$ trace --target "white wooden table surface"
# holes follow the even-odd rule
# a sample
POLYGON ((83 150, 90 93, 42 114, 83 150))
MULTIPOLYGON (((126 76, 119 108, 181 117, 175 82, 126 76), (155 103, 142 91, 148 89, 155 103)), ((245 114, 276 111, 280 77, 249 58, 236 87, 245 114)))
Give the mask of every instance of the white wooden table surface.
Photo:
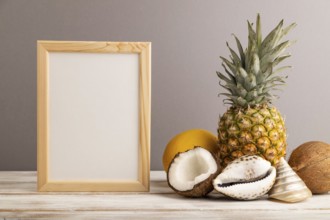
POLYGON ((222 196, 216 193, 211 193, 209 197, 196 199, 184 198, 174 193, 167 185, 165 178, 165 173, 158 171, 151 171, 151 190, 147 193, 38 193, 36 190, 36 172, 9 172, 0 172, 0 219, 19 219, 23 218, 34 219, 47 219, 51 218, 58 219, 170 219, 202 219, 206 218, 223 219, 309 219, 330 219, 330 194, 316 195, 304 202, 291 204, 273 201, 266 198, 254 201, 235 201, 222 196))

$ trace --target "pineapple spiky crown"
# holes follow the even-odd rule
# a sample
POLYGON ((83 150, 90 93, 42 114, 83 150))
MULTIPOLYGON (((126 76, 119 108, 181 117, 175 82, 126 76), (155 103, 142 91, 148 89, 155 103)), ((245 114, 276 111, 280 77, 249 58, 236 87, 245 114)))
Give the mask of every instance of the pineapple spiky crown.
POLYGON ((278 86, 285 84, 285 80, 288 76, 280 76, 279 73, 291 67, 292 66, 284 66, 274 69, 277 65, 290 56, 290 54, 284 54, 285 49, 294 43, 294 41, 286 41, 282 42, 281 39, 292 29, 297 25, 294 23, 283 29, 283 20, 262 40, 260 17, 258 13, 256 21, 256 27, 254 31, 253 26, 248 20, 248 47, 244 50, 238 38, 234 35, 239 53, 239 55, 226 43, 231 55, 229 60, 221 56, 220 57, 223 62, 222 65, 226 74, 217 71, 217 74, 220 79, 220 85, 227 90, 227 93, 221 93, 218 95, 223 95, 227 97, 224 101, 225 104, 231 104, 233 107, 244 108, 251 106, 267 105, 277 96, 273 95, 272 91, 277 89, 278 86))

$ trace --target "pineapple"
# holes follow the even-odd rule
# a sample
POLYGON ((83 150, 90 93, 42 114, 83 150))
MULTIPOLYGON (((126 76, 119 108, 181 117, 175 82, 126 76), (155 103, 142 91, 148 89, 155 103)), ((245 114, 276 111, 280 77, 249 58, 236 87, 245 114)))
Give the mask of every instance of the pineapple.
POLYGON ((281 42, 281 40, 296 24, 294 23, 283 29, 283 19, 263 40, 261 33, 260 15, 258 13, 256 21, 256 29, 248 20, 248 46, 244 51, 238 38, 234 35, 238 49, 238 54, 227 43, 230 53, 230 59, 220 57, 223 62, 224 73, 218 71, 217 74, 220 79, 220 84, 227 92, 218 94, 225 96, 224 103, 232 106, 219 118, 218 128, 219 148, 218 155, 222 167, 224 167, 233 160, 244 155, 258 155, 270 161, 273 165, 277 165, 280 158, 286 154, 286 131, 284 121, 280 113, 275 107, 271 105, 273 99, 278 97, 271 93, 285 83, 286 76, 278 75, 283 71, 291 67, 287 66, 276 68, 274 67, 290 56, 290 54, 284 54, 285 49, 291 45, 294 41, 287 41, 281 42))

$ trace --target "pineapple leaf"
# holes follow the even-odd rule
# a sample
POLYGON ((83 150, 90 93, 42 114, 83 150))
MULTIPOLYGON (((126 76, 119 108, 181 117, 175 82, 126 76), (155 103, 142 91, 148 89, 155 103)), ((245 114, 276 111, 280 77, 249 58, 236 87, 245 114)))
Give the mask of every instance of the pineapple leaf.
MULTIPOLYGON (((273 65, 272 63, 268 63, 266 69, 263 71, 262 69, 262 74, 264 75, 264 79, 266 79, 273 74, 273 65)), ((260 67, 263 68, 263 66, 260 67)))
POLYGON ((253 89, 257 84, 256 82, 256 78, 255 75, 251 74, 250 73, 246 79, 244 86, 244 89, 245 87, 247 91, 249 91, 253 89))
POLYGON ((275 47, 270 51, 268 52, 270 53, 267 53, 265 57, 269 54, 272 54, 270 55, 275 58, 283 52, 283 51, 294 43, 294 41, 286 41, 281 43, 275 47))
POLYGON ((246 83, 245 82, 245 78, 246 80, 247 75, 246 71, 241 67, 238 67, 236 71, 236 82, 242 84, 246 83))
POLYGON ((220 57, 222 60, 228 67, 231 71, 232 72, 234 73, 236 68, 234 64, 227 59, 221 56, 220 57))
POLYGON ((225 96, 224 103, 237 107, 243 108, 256 105, 271 104, 272 100, 278 96, 271 93, 278 90, 282 91, 277 87, 284 85, 287 77, 279 75, 279 74, 292 67, 284 65, 275 69, 275 67, 286 59, 292 55, 288 54, 284 54, 284 51, 296 41, 287 41, 281 42, 281 39, 295 27, 295 22, 284 28, 282 19, 273 30, 263 39, 261 28, 260 16, 258 13, 257 16, 255 26, 247 20, 248 30, 248 40, 247 47, 244 49, 238 38, 233 34, 232 34, 235 38, 237 48, 236 51, 231 48, 228 42, 225 42, 230 52, 229 58, 227 59, 221 56, 223 72, 216 72, 220 80, 219 85, 226 90, 224 93, 220 93, 221 96, 225 96))
POLYGON ((243 48, 238 38, 233 34, 233 37, 234 35, 236 41, 237 47, 238 48, 241 60, 241 64, 244 69, 245 67, 245 56, 243 48))
POLYGON ((237 83, 237 88, 240 96, 245 97, 248 92, 247 91, 240 83, 238 85, 237 83))
POLYGON ((243 79, 247 77, 248 75, 246 71, 244 71, 246 70, 241 67, 240 68, 239 66, 238 71, 239 76, 243 78, 243 79))
POLYGON ((246 68, 244 68, 248 71, 246 72, 250 72, 251 70, 251 65, 253 57, 253 54, 256 53, 256 41, 253 39, 251 39, 251 43, 250 42, 249 40, 249 44, 251 44, 251 48, 251 49, 247 51, 246 55, 246 59, 245 64, 246 62, 246 68))
POLYGON ((260 20, 260 15, 258 12, 256 23, 256 29, 257 41, 257 45, 258 49, 260 48, 262 41, 261 25, 260 20))
POLYGON ((282 25, 283 27, 283 20, 281 20, 277 26, 269 33, 263 41, 261 45, 261 51, 260 55, 262 56, 275 46, 274 44, 279 34, 280 36, 282 25))
POLYGON ((234 73, 236 72, 233 73, 229 71, 224 63, 221 64, 227 74, 232 78, 233 77, 235 79, 234 73))
POLYGON ((219 93, 218 95, 220 96, 221 95, 229 97, 232 97, 233 95, 229 93, 219 93))
POLYGON ((253 29, 252 24, 248 21, 247 20, 248 26, 248 31, 249 37, 253 38, 251 39, 256 39, 256 33, 253 29))
POLYGON ((221 82, 219 82, 219 85, 229 92, 231 93, 229 94, 233 94, 235 92, 229 88, 228 88, 224 85, 221 84, 221 82))
POLYGON ((237 104, 241 106, 245 106, 243 107, 247 106, 247 101, 241 97, 238 97, 236 100, 237 104))
POLYGON ((255 100, 255 104, 258 104, 262 103, 265 99, 265 97, 263 96, 258 96, 255 100))
POLYGON ((222 95, 227 97, 235 102, 235 101, 237 98, 237 97, 231 94, 227 93, 220 93, 217 95, 221 96, 222 95))
POLYGON ((246 101, 250 102, 257 97, 258 97, 258 92, 255 90, 251 90, 251 91, 247 93, 246 98, 245 96, 246 101))
POLYGON ((224 99, 223 103, 226 105, 233 105, 234 104, 232 100, 230 99, 224 99))
POLYGON ((223 74, 220 72, 218 71, 216 72, 219 78, 229 84, 233 84, 233 82, 223 74))
POLYGON ((287 55, 283 55, 276 58, 273 62, 273 66, 276 66, 277 65, 281 62, 292 55, 288 54, 285 54, 287 55))
POLYGON ((230 78, 233 83, 236 84, 237 84, 237 81, 235 76, 228 70, 226 66, 222 63, 222 65, 225 71, 230 78))
POLYGON ((219 85, 224 88, 228 91, 235 96, 237 96, 239 94, 237 90, 237 87, 231 84, 228 84, 224 85, 220 83, 222 82, 219 82, 219 85))
POLYGON ((289 33, 292 29, 296 27, 298 25, 296 23, 292 23, 292 24, 282 30, 282 37, 289 33))
POLYGON ((251 23, 248 21, 247 20, 248 26, 248 46, 245 58, 246 69, 249 71, 249 66, 251 59, 252 53, 254 53, 257 48, 257 43, 256 34, 252 27, 251 23))
POLYGON ((239 57, 235 51, 230 47, 228 42, 226 42, 226 44, 228 48, 229 49, 232 56, 233 63, 237 66, 238 65, 240 65, 241 61, 239 57))
MULTIPOLYGON (((285 84, 285 80, 284 79, 288 77, 286 76, 287 77, 275 76, 269 79, 264 82, 266 85, 272 83, 278 82, 282 84, 285 84)), ((276 86, 280 84, 272 84, 272 86, 276 86)))
POLYGON ((277 68, 274 72, 273 74, 277 74, 285 70, 290 69, 293 67, 291 66, 282 66, 284 67, 277 68))
POLYGON ((273 87, 273 86, 269 86, 265 88, 264 88, 262 93, 259 94, 262 95, 269 94, 270 91, 274 91, 274 90, 278 91, 282 91, 282 89, 276 88, 273 87))
POLYGON ((296 27, 296 23, 292 23, 292 24, 285 28, 281 30, 281 32, 275 42, 275 44, 276 46, 278 42, 287 34, 294 28, 296 27))
POLYGON ((251 70, 254 75, 257 75, 258 74, 260 69, 260 64, 259 57, 255 52, 252 57, 251 70))
MULTIPOLYGON (((260 61, 262 67, 264 67, 270 63, 272 63, 276 58, 277 57, 282 53, 283 53, 286 48, 292 45, 295 41, 285 41, 274 48, 266 54, 264 55, 260 61)), ((263 68, 262 71, 264 71, 263 68)))
POLYGON ((261 84, 262 85, 266 77, 265 78, 265 74, 264 74, 260 72, 258 72, 260 73, 256 75, 256 77, 257 85, 261 84))

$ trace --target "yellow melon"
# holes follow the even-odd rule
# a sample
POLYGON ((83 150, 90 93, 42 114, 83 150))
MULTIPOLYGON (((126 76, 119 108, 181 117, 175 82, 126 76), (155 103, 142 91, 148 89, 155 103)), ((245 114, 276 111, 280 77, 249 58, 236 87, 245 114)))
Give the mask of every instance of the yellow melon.
POLYGON ((196 146, 200 146, 209 151, 212 153, 215 153, 218 147, 217 146, 217 137, 208 131, 201 129, 191 129, 193 130, 188 130, 181 133, 172 138, 165 148, 163 155, 163 166, 165 171, 167 172, 170 164, 173 159, 176 155, 177 154, 192 149, 196 146))

